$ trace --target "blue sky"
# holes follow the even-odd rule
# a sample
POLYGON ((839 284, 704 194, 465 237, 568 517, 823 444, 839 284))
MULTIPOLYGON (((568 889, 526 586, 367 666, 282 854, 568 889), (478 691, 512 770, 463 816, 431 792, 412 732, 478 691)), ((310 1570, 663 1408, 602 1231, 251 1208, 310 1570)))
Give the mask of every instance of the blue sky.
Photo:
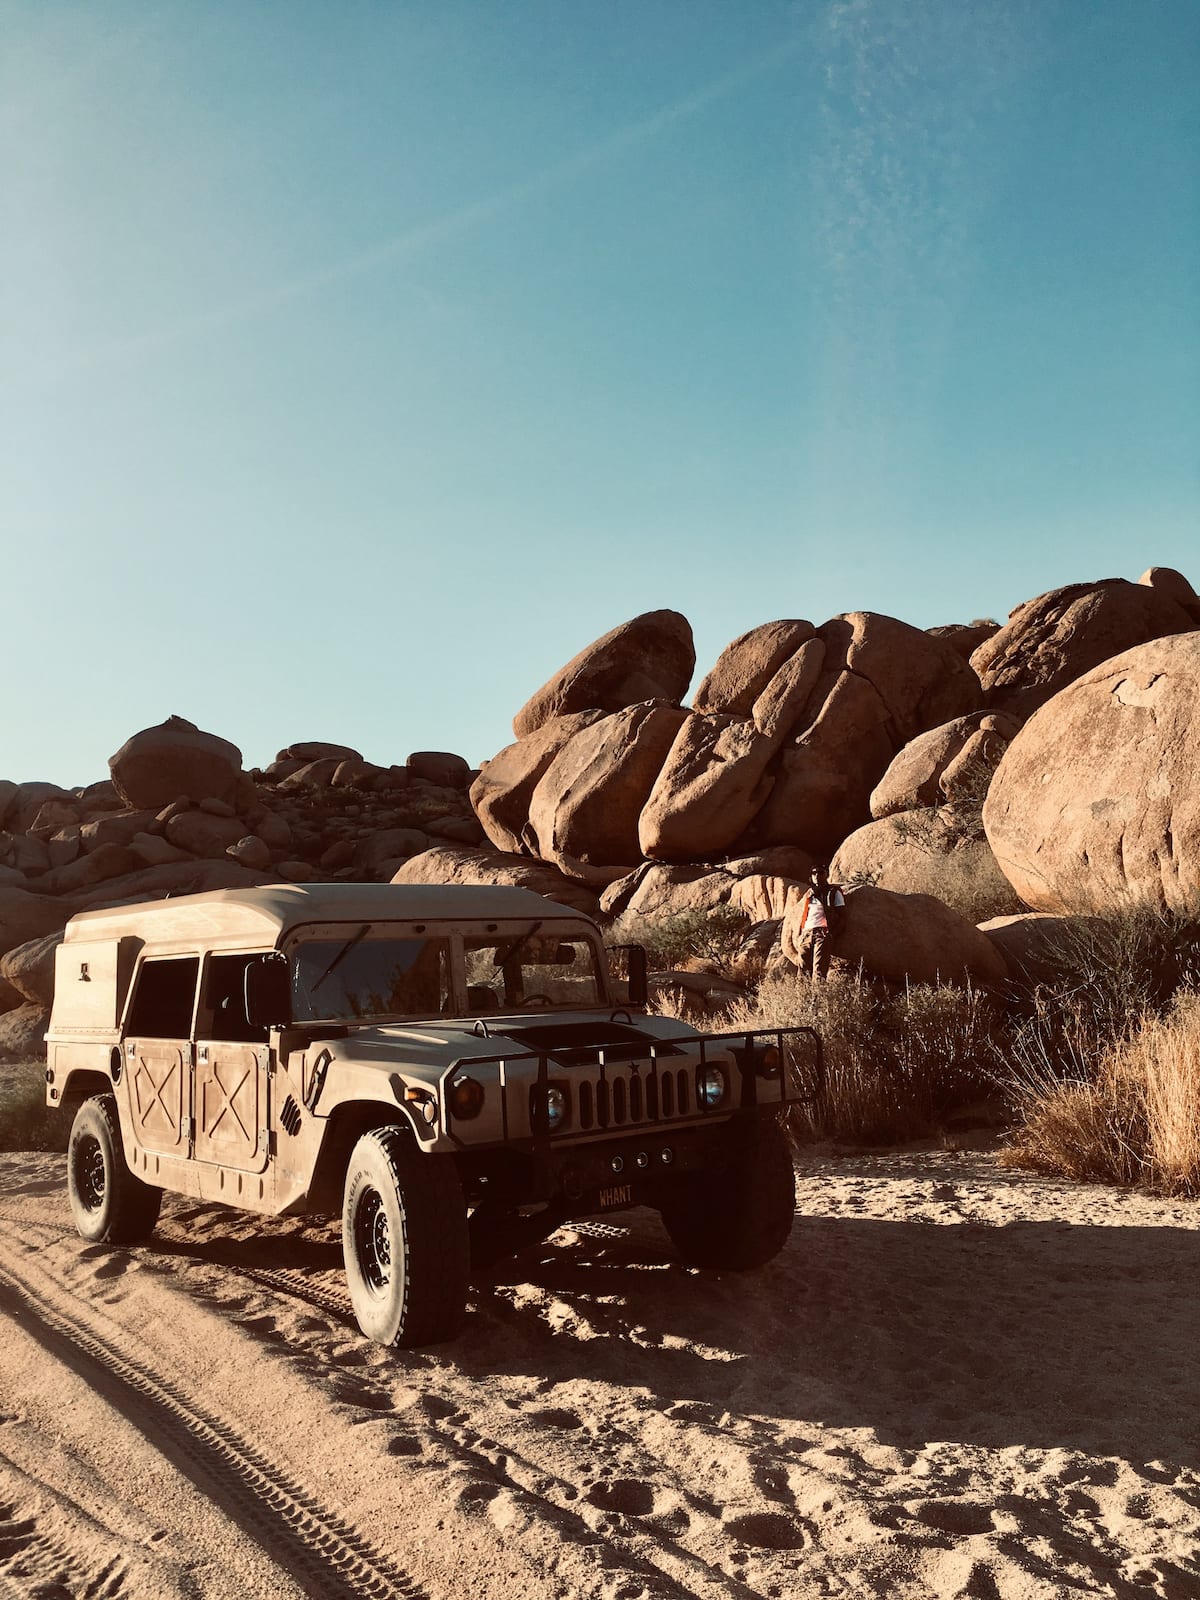
POLYGON ((91 782, 128 734, 175 711, 239 743, 250 764, 303 737, 340 740, 385 763, 434 746, 482 760, 508 741, 510 716, 551 671, 596 635, 638 611, 670 605, 693 621, 701 673, 728 640, 763 620, 876 608, 922 626, 995 614, 1058 584, 1172 564, 1200 583, 1200 21, 1194 0, 801 0, 520 1, 268 0, 0 1, 0 510, 9 686, 0 776, 91 782))

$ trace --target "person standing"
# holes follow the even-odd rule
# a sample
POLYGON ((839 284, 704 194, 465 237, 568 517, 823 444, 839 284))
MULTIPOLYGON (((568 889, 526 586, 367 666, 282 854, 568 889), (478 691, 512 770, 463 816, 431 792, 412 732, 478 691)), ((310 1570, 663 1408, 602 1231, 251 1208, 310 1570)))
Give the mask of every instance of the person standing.
POLYGON ((845 903, 843 893, 838 885, 830 883, 825 866, 814 863, 810 873, 810 885, 801 904, 801 941, 800 946, 801 972, 810 973, 813 980, 824 980, 828 975, 831 951, 829 941, 837 930, 845 903))

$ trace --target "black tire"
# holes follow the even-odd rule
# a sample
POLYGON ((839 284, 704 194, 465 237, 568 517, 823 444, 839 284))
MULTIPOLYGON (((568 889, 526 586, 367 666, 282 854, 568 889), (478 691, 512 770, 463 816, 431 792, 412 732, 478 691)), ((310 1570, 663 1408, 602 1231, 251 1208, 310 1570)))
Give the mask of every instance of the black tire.
POLYGON ((739 1123, 732 1129, 727 1161, 720 1171, 697 1173, 678 1181, 660 1207, 663 1223, 683 1263, 703 1269, 744 1271, 763 1266, 781 1251, 790 1235, 795 1209, 795 1178, 790 1146, 785 1132, 775 1120, 759 1119, 739 1123))
POLYGON ((104 1094, 83 1102, 74 1118, 67 1154, 68 1193, 74 1223, 81 1237, 91 1242, 119 1245, 137 1242, 149 1236, 156 1225, 162 1201, 162 1189, 145 1184, 129 1170, 124 1155, 116 1100, 112 1094, 104 1094))
POLYGON ((466 1203, 456 1169, 450 1157, 425 1155, 415 1148, 411 1133, 399 1127, 386 1127, 363 1135, 354 1148, 347 1171, 343 1207, 343 1247, 346 1278, 355 1315, 363 1334, 380 1343, 404 1349, 453 1339, 464 1321, 470 1258, 466 1203))

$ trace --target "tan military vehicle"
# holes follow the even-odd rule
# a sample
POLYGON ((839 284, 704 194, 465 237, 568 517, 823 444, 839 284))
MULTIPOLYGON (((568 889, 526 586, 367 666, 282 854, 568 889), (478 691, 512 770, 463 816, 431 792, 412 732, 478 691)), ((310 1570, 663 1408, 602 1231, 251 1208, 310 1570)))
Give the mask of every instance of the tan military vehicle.
POLYGON ((700 1267, 744 1269, 765 1263, 784 1246, 795 1210, 792 1165, 780 1115, 790 1101, 819 1088, 820 1042, 798 1030, 705 1035, 673 1019, 645 1014, 645 956, 633 948, 626 994, 617 993, 597 927, 580 913, 517 888, 332 884, 229 890, 76 915, 59 949, 48 1045, 47 1100, 74 1115, 68 1158, 69 1200, 80 1235, 89 1240, 128 1244, 152 1233, 164 1189, 269 1215, 342 1212, 345 1271, 361 1330, 380 1342, 411 1346, 452 1337, 463 1318, 470 1272, 574 1217, 643 1203, 658 1208, 681 1258, 700 1267))

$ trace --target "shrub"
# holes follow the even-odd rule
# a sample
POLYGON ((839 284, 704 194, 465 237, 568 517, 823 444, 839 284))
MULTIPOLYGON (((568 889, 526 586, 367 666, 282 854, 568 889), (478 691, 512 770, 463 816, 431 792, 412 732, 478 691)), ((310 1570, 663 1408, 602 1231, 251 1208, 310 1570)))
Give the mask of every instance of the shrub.
POLYGON ((675 969, 690 961, 702 961, 727 974, 739 946, 750 926, 750 920, 744 913, 728 905, 717 905, 710 908, 687 910, 664 917, 651 917, 629 912, 612 925, 605 936, 608 944, 639 943, 645 947, 652 966, 675 969))
POLYGON ((30 1060, 0 1066, 0 1151, 65 1151, 70 1131, 70 1117, 45 1105, 45 1060, 30 1060))
POLYGON ((792 976, 765 979, 755 998, 732 1005, 721 1025, 732 1028, 811 1026, 821 1034, 825 1054, 826 1090, 817 1106, 795 1108, 789 1123, 797 1139, 831 1138, 866 1144, 893 1143, 935 1133, 951 1110, 995 1090, 997 1065, 1003 1058, 1003 1017, 992 1001, 975 990, 915 984, 894 992, 835 974, 822 984, 792 976))
POLYGON ((1093 1076, 1064 1080, 1056 1075, 1027 1076, 1024 1086, 1024 1123, 1001 1156, 1005 1164, 1082 1180, 1141 1185, 1175 1194, 1200 1195, 1200 992, 1182 991, 1165 1015, 1148 1012, 1127 1035, 1110 1044, 1093 1076))

